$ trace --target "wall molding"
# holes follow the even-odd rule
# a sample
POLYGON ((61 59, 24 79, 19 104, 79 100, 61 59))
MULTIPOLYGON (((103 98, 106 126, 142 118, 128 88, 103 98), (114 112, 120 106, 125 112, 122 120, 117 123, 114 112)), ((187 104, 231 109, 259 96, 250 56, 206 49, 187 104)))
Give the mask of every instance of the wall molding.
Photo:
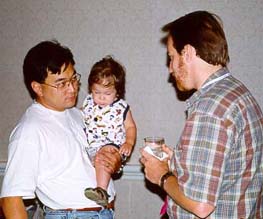
POLYGON ((128 164, 126 165, 125 165, 123 169, 123 173, 121 179, 136 180, 144 180, 144 175, 142 171, 142 165, 140 164, 128 164))
MULTIPOLYGON (((139 164, 128 164, 124 166, 123 171, 121 178, 121 179, 130 180, 144 180, 144 175, 142 171, 141 170, 142 166, 139 164)), ((3 176, 5 171, 6 163, 4 162, 0 162, 0 176, 3 176)))
POLYGON ((0 176, 3 176, 5 171, 6 163, 4 162, 0 162, 0 176))

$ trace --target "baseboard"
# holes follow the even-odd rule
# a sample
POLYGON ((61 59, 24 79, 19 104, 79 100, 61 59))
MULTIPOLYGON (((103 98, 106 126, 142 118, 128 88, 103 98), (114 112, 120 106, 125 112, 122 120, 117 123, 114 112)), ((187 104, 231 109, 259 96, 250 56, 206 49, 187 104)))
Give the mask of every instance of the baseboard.
POLYGON ((124 166, 123 172, 122 179, 135 180, 144 180, 144 175, 141 169, 143 167, 139 164, 126 164, 128 165, 124 166))

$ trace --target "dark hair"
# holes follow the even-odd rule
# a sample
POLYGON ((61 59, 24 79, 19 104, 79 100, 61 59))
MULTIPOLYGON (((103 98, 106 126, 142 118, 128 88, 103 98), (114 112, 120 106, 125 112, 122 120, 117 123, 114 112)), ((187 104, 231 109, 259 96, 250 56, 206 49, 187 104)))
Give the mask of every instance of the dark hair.
POLYGON ((39 83, 43 83, 47 77, 49 71, 53 74, 61 74, 61 68, 65 63, 65 70, 70 63, 74 65, 75 63, 72 52, 68 48, 61 45, 61 44, 54 40, 55 41, 45 41, 41 42, 29 50, 29 51, 25 57, 23 66, 24 82, 32 98, 36 98, 36 95, 31 86, 31 82, 35 81, 39 83))
POLYGON ((221 19, 217 15, 210 13, 206 11, 195 11, 184 16, 172 22, 165 25, 162 29, 164 32, 168 32, 168 36, 165 38, 171 36, 173 40, 175 48, 180 55, 185 45, 189 44, 195 48, 198 56, 209 64, 226 66, 229 61, 228 47, 227 43, 223 29, 221 19))
POLYGON ((119 63, 110 56, 106 56, 101 60, 95 63, 91 69, 88 80, 88 87, 89 93, 91 93, 92 85, 95 83, 101 84, 105 86, 106 87, 114 86, 117 92, 117 96, 124 99, 125 95, 125 68, 119 63))

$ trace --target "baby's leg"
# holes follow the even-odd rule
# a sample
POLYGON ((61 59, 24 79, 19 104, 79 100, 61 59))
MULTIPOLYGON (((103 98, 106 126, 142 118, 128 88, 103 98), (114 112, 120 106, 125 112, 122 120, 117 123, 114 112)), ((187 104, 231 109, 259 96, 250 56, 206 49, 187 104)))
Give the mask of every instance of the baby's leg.
MULTIPOLYGON (((109 182, 111 178, 111 174, 105 170, 105 166, 102 165, 95 162, 96 178, 97 183, 97 187, 100 187, 104 189, 105 190, 107 190, 109 182)), ((111 147, 116 148, 115 146, 109 145, 105 145, 107 146, 103 146, 100 150, 104 150, 109 151, 110 146, 111 147)))
MULTIPOLYGON (((94 201, 98 204, 103 206, 107 206, 109 197, 110 197, 107 192, 108 185, 111 178, 111 171, 109 171, 109 167, 107 165, 112 166, 112 162, 108 164, 107 158, 106 160, 101 160, 104 162, 96 161, 96 157, 94 161, 94 162, 96 173, 97 188, 86 188, 84 192, 86 197, 94 201), (105 164, 106 161, 106 165, 105 164)), ((112 155, 113 157, 116 156, 116 147, 112 145, 105 145, 107 146, 103 146, 100 150, 101 153, 104 154, 104 152, 113 152, 109 154, 112 155)))

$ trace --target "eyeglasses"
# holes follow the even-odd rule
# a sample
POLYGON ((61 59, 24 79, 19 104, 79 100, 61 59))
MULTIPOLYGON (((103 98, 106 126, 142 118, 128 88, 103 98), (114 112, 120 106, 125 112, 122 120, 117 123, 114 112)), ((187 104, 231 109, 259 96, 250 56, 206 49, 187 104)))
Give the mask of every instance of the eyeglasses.
POLYGON ((60 81, 54 85, 49 84, 45 83, 42 83, 42 84, 55 88, 59 90, 63 90, 68 88, 70 85, 70 84, 74 86, 78 86, 80 81, 81 75, 77 73, 76 73, 69 79, 67 79, 60 81))

